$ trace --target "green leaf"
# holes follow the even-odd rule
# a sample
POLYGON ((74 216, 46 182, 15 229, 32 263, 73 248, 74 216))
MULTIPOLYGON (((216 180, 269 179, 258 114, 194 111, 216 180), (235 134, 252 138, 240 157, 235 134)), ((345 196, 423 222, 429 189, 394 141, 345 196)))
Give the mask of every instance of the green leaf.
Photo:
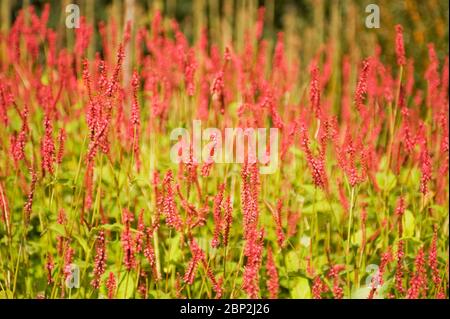
MULTIPOLYGON (((418 187, 417 185, 421 184, 420 183, 421 175, 421 171, 417 168, 412 168, 410 173, 409 176, 408 180, 405 180, 406 184, 407 182, 409 186, 414 187, 418 187)), ((405 174, 407 174, 407 172, 405 169, 405 174)))
POLYGON ((79 243, 85 252, 87 255, 89 251, 89 247, 85 239, 80 236, 76 234, 72 236, 79 242, 79 243))
POLYGON ((41 78, 41 82, 42 84, 47 85, 49 84, 49 82, 48 78, 47 73, 44 73, 41 78))
POLYGON ((229 112, 234 112, 238 110, 238 104, 239 106, 238 102, 234 101, 235 102, 232 102, 229 104, 227 110, 228 108, 229 112))
POLYGON ((318 201, 314 203, 306 206, 302 209, 302 214, 313 214, 314 211, 317 212, 327 213, 331 211, 330 204, 326 201, 318 201))
POLYGON ((303 184, 299 186, 304 192, 304 194, 308 194, 309 195, 314 196, 315 193, 315 191, 317 196, 316 187, 312 184, 303 184))
POLYGON ((384 171, 386 170, 387 162, 387 158, 386 156, 382 156, 379 163, 379 169, 380 171, 384 171))
POLYGON ((293 147, 288 150, 294 155, 300 157, 304 156, 303 155, 302 151, 297 148, 293 147))
POLYGON ((60 224, 51 224, 47 227, 51 230, 55 231, 58 235, 65 236, 66 234, 64 226, 60 224))
POLYGON ((389 191, 393 189, 396 185, 397 183, 397 179, 395 175, 391 172, 389 171, 387 174, 382 172, 377 173, 376 176, 376 180, 379 186, 382 190, 389 191))
POLYGON ((307 278, 306 278, 301 277, 296 280, 296 284, 294 286, 291 291, 291 298, 298 299, 309 299, 311 298, 311 294, 309 282, 307 278))
POLYGON ((286 255, 285 259, 287 271, 290 272, 296 272, 299 268, 299 259, 297 253, 294 251, 289 251, 286 255))
POLYGON ((404 234, 405 237, 412 237, 414 236, 415 222, 415 218, 411 211, 410 210, 406 210, 404 216, 403 223, 405 233, 404 234))
POLYGON ((362 231, 360 228, 357 232, 353 233, 351 237, 351 241, 353 245, 361 246, 362 240, 362 231))
POLYGON ((121 224, 119 223, 115 223, 113 224, 104 224, 100 226, 102 229, 112 231, 120 231, 125 227, 121 224))
POLYGON ((135 285, 133 276, 131 273, 123 272, 120 279, 118 288, 117 293, 117 298, 122 299, 128 299, 133 298, 135 289, 135 285))
MULTIPOLYGON (((280 278, 279 282, 280 286, 284 288, 289 289, 289 283, 290 283, 289 279, 284 276, 280 278)), ((280 273, 281 275, 281 272, 280 273)))

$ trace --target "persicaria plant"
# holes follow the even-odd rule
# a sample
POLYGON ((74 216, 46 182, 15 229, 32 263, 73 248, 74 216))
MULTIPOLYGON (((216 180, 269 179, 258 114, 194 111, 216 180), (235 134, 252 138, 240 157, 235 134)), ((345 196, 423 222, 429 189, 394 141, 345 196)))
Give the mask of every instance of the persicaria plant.
MULTIPOLYGON (((310 12, 292 10, 282 1, 262 1, 273 5, 258 9, 254 1, 231 4, 227 1, 197 2, 188 13, 189 1, 174 9, 164 2, 160 7, 140 4, 117 6, 121 1, 94 3, 102 12, 89 11, 90 1, 81 7, 78 27, 66 28, 60 5, 25 2, 24 8, 1 2, 11 22, 2 18, 0 36, 0 298, 339 298, 448 298, 448 209, 449 201, 448 42, 448 4, 430 5, 432 21, 391 4, 383 4, 383 10, 407 11, 381 19, 381 29, 367 29, 358 15, 365 13, 355 1, 313 3, 310 12)), ((409 1, 417 7, 421 1, 409 1)))

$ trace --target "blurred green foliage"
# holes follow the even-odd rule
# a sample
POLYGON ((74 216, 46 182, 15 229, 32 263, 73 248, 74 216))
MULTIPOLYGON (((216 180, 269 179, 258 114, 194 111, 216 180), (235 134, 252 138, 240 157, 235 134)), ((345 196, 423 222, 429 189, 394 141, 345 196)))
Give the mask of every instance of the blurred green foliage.
MULTIPOLYGON (((437 51, 441 59, 448 51, 448 29, 449 9, 448 0, 431 0, 427 1, 413 0, 390 1, 386 0, 365 0, 361 1, 347 0, 215 0, 135 0, 128 2, 133 4, 143 14, 149 18, 144 22, 149 23, 150 16, 146 13, 159 9, 165 17, 174 18, 186 27, 182 29, 191 40, 194 36, 192 26, 196 15, 200 14, 204 16, 203 20, 210 34, 217 25, 214 20, 227 20, 233 22, 233 27, 240 29, 238 15, 241 10, 246 10, 250 14, 250 10, 264 6, 271 12, 266 14, 266 18, 271 15, 266 24, 266 35, 275 38, 277 32, 291 27, 287 24, 299 24, 301 28, 314 27, 319 31, 332 20, 333 10, 338 10, 342 22, 338 29, 342 34, 351 29, 359 36, 374 35, 384 48, 389 51, 392 46, 390 40, 395 24, 402 24, 406 30, 405 35, 406 49, 414 52, 413 56, 420 56, 425 58, 427 54, 426 43, 435 42, 437 51), (381 15, 381 29, 366 29, 364 23, 366 6, 373 3, 380 7, 381 15), (294 14, 296 19, 286 19, 290 14, 294 14), (200 7, 204 12, 198 13, 200 7)), ((45 3, 50 3, 52 10, 49 22, 50 27, 57 29, 61 28, 66 14, 63 7, 70 3, 79 4, 82 15, 88 16, 90 21, 97 23, 111 18, 122 22, 127 0, 101 0, 97 1, 85 0, 16 0, 3 0, 1 10, 8 10, 9 16, 5 24, 13 21, 19 9, 32 4, 38 12, 42 9, 45 3), (112 15, 109 9, 112 7, 121 8, 112 15)), ((324 31, 325 38, 330 37, 332 33, 324 31)), ((245 17, 251 19, 251 14, 245 17)))

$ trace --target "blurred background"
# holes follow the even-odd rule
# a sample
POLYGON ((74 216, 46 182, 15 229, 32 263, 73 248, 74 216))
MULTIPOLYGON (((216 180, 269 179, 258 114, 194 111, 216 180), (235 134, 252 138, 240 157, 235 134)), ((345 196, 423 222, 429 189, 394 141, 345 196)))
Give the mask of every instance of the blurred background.
MULTIPOLYGON (((288 56, 300 56, 301 60, 307 61, 321 49, 319 44, 323 44, 325 48, 332 49, 335 57, 343 56, 341 53, 349 54, 353 60, 373 53, 378 44, 383 51, 382 59, 395 59, 394 46, 395 24, 403 24, 405 31, 405 43, 407 55, 419 60, 428 58, 427 43, 434 41, 438 55, 441 60, 448 54, 448 28, 449 8, 447 0, 401 0, 397 1, 381 0, 222 0, 71 0, 21 0, 1 0, 1 29, 3 34, 10 26, 21 9, 33 4, 39 15, 46 2, 52 6, 48 25, 61 33, 61 29, 65 29, 59 45, 71 47, 74 41, 74 30, 66 28, 64 23, 66 16, 65 7, 72 3, 79 5, 81 15, 86 17, 87 22, 94 26, 94 33, 88 52, 91 57, 102 48, 97 26, 100 21, 114 21, 118 26, 118 35, 121 35, 127 20, 133 20, 133 34, 141 27, 150 25, 155 12, 159 10, 164 18, 164 22, 169 24, 173 18, 180 24, 181 29, 191 43, 196 43, 204 29, 209 38, 223 50, 225 46, 231 43, 238 49, 242 50, 245 44, 246 30, 251 29, 257 19, 258 8, 262 6, 266 8, 264 15, 265 24, 264 36, 268 41, 269 49, 273 50, 278 31, 283 31, 288 56), (365 26, 366 6, 373 3, 380 7, 380 29, 369 29, 365 26)), ((418 67, 423 67, 423 62, 418 67)))

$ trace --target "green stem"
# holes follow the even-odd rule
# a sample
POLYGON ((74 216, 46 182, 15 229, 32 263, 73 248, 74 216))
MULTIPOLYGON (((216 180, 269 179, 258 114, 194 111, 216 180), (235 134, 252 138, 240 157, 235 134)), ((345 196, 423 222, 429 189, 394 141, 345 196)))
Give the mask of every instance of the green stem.
POLYGON ((347 293, 349 299, 351 295, 350 280, 350 272, 348 268, 350 263, 350 249, 351 235, 351 231, 353 215, 353 210, 355 193, 355 189, 353 186, 351 189, 350 207, 349 212, 349 216, 347 232, 347 239, 346 248, 345 255, 346 253, 347 281, 347 293))

